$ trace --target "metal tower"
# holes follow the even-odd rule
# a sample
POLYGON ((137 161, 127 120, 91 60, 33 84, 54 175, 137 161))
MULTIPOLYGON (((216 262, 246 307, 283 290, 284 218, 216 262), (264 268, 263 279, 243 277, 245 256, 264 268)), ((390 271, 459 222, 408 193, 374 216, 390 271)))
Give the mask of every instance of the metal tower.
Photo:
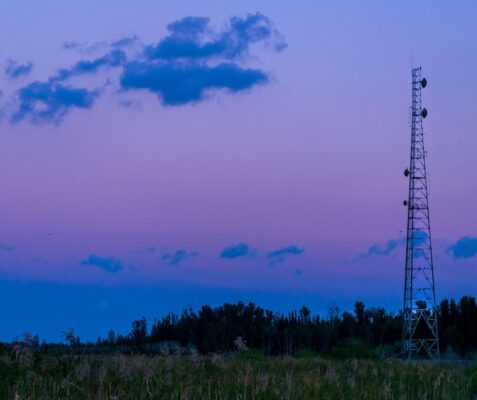
POLYGON ((427 83, 426 79, 421 77, 421 67, 412 69, 412 102, 411 145, 410 166, 404 171, 404 175, 409 178, 409 199, 403 203, 408 209, 405 274, 404 301, 403 353, 408 359, 423 358, 439 359, 439 346, 434 281, 433 263, 426 169, 426 152, 424 146, 423 120, 427 115, 427 110, 421 106, 421 90, 426 87, 427 83))

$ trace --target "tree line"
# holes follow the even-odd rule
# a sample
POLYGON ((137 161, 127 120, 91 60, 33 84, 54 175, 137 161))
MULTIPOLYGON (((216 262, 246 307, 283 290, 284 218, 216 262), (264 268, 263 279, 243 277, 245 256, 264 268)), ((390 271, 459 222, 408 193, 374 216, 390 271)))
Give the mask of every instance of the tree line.
MULTIPOLYGON (((116 345, 131 345, 139 348, 156 343, 173 343, 183 348, 192 347, 202 354, 225 352, 246 348, 258 350, 265 355, 294 355, 300 352, 307 351, 322 353, 345 351, 367 351, 373 348, 387 349, 390 354, 399 350, 401 343, 403 320, 401 312, 395 314, 386 312, 384 308, 366 308, 364 302, 356 301, 353 312, 340 312, 336 306, 330 305, 327 317, 312 314, 309 308, 304 306, 298 311, 294 311, 284 315, 260 307, 252 303, 224 304, 218 307, 202 306, 197 313, 190 309, 183 311, 181 315, 170 313, 158 320, 154 321, 149 330, 145 318, 132 322, 132 330, 126 337, 109 332, 108 338, 98 341, 103 344, 116 345)), ((477 306, 475 297, 465 296, 458 301, 452 300, 443 300, 437 310, 439 325, 440 350, 444 353, 449 352, 464 356, 477 350, 477 306)))
MULTIPOLYGON (((384 356, 399 356, 403 322, 402 313, 386 312, 384 308, 367 308, 363 302, 357 301, 352 312, 342 312, 335 306, 329 305, 327 317, 312 314, 309 308, 303 306, 300 310, 291 312, 285 315, 268 310, 251 303, 224 304, 217 307, 204 305, 196 312, 189 308, 180 314, 170 313, 152 322, 150 329, 145 318, 133 321, 130 333, 123 335, 110 331, 106 337, 100 338, 94 343, 82 343, 72 330, 63 333, 68 345, 49 344, 44 342, 40 345, 37 337, 29 338, 30 342, 41 351, 52 353, 70 352, 87 353, 111 353, 124 352, 199 354, 222 353, 250 349, 267 356, 278 355, 299 355, 308 352, 348 356, 376 356, 379 351, 384 356)), ((475 297, 465 296, 458 300, 442 300, 437 309, 441 353, 463 358, 477 352, 477 306, 475 297)))

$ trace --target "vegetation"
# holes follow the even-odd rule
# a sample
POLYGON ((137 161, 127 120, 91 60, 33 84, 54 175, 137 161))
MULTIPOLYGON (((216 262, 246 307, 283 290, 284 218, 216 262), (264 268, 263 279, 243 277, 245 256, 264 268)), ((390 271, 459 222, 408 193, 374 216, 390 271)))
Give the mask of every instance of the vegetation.
POLYGON ((258 399, 414 399, 472 399, 477 393, 477 365, 421 362, 411 363, 393 359, 376 361, 355 359, 335 360, 316 357, 291 358, 265 357, 255 352, 246 351, 227 355, 193 356, 174 356, 120 355, 53 356, 33 354, 31 358, 21 358, 14 354, 4 355, 0 360, 0 398, 16 400, 77 399, 137 400, 144 399, 258 399))
POLYGON ((110 331, 106 338, 99 338, 96 343, 82 343, 71 329, 63 333, 67 344, 41 343, 39 338, 28 334, 14 343, 0 344, 0 399, 12 400, 61 399, 270 399, 470 399, 477 398, 477 315, 477 306, 474 297, 463 297, 459 302, 444 300, 439 307, 441 348, 445 362, 408 362, 398 359, 403 317, 377 309, 366 309, 362 302, 356 302, 353 313, 341 312, 331 305, 327 318, 314 317, 306 307, 284 316, 251 304, 225 304, 215 309, 204 305, 197 313, 187 309, 181 316, 170 314, 154 322, 149 330, 145 319, 133 321, 131 332, 123 336, 110 331))
MULTIPOLYGON (((328 317, 313 316, 308 308, 303 307, 297 312, 292 312, 287 315, 281 315, 254 305, 240 302, 236 304, 225 304, 215 308, 204 306, 197 312, 186 310, 180 316, 169 314, 153 323, 149 332, 145 318, 133 322, 131 331, 126 337, 110 332, 107 338, 98 340, 96 344, 83 347, 81 351, 103 353, 119 351, 128 353, 135 352, 154 354, 161 354, 183 350, 187 353, 198 352, 203 355, 233 351, 237 348, 235 341, 237 337, 241 337, 246 347, 256 349, 266 356, 279 355, 293 356, 302 351, 311 351, 322 354, 330 354, 371 358, 381 356, 395 356, 399 353, 402 330, 402 314, 387 313, 383 308, 366 309, 363 302, 356 302, 353 313, 346 312, 342 313, 334 306, 329 306, 328 317)), ((440 345, 445 358, 474 358, 477 351, 477 306, 475 298, 466 296, 457 301, 442 300, 438 310, 440 345)))

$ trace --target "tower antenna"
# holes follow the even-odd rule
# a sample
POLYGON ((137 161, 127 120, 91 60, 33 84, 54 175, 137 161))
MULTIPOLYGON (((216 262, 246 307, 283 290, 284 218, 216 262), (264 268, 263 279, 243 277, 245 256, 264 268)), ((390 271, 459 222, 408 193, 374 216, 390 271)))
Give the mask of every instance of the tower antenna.
POLYGON ((427 80, 421 77, 421 67, 412 69, 411 143, 410 166, 404 171, 404 175, 409 178, 409 199, 403 203, 408 208, 404 300, 403 314, 404 320, 402 344, 404 355, 409 359, 424 358, 439 359, 439 346, 432 249, 426 166, 426 152, 424 146, 423 119, 427 118, 427 109, 422 107, 421 100, 421 90, 427 86, 427 80))

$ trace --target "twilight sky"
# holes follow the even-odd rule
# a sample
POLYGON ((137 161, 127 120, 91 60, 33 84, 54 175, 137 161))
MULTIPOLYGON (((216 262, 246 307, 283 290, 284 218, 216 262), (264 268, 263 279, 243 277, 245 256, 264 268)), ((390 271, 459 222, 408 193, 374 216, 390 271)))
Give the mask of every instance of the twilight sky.
POLYGON ((10 340, 27 330, 51 340, 61 340, 61 331, 72 326, 81 338, 94 339, 111 328, 127 334, 132 319, 145 316, 152 320, 167 311, 242 299, 283 312, 306 304, 322 314, 331 301, 348 310, 356 299, 395 310, 401 306, 404 269, 403 233, 406 223, 407 182, 402 173, 409 161, 410 74, 412 66, 421 65, 429 84, 423 92, 423 103, 430 112, 425 122, 437 298, 476 295, 477 269, 476 157, 477 61, 477 2, 461 1, 458 7, 445 1, 357 2, 285 1, 103 0, 61 1, 5 0, 0 3, 0 214, 0 340, 10 340))

